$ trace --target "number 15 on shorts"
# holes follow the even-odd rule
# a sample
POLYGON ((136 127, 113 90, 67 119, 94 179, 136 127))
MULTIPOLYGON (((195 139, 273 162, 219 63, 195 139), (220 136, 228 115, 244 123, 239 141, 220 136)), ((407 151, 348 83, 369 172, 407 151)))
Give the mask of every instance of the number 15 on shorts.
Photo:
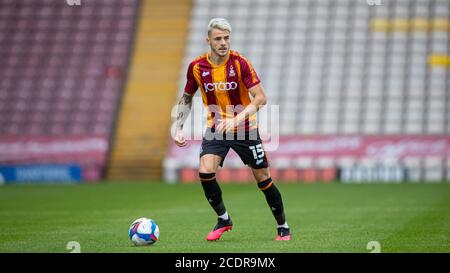
POLYGON ((258 165, 262 163, 263 162, 264 152, 263 147, 262 149, 262 144, 256 144, 258 145, 250 146, 249 145, 249 149, 251 149, 253 153, 254 158, 256 161, 256 165, 258 165))

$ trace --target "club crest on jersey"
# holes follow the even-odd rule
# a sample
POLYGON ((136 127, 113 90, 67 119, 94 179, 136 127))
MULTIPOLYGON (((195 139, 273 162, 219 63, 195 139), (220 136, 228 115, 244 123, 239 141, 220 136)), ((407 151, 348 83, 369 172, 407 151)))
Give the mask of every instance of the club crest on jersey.
POLYGON ((235 74, 234 68, 231 64, 229 74, 230 77, 234 77, 235 75, 235 74))

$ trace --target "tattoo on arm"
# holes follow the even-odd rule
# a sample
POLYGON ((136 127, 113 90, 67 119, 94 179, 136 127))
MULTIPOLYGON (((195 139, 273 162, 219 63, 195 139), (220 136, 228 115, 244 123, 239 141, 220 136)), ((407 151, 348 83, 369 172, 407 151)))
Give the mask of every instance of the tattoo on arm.
POLYGON ((180 100, 178 104, 177 124, 177 128, 182 129, 185 122, 190 112, 192 105, 192 100, 193 96, 184 93, 180 100))

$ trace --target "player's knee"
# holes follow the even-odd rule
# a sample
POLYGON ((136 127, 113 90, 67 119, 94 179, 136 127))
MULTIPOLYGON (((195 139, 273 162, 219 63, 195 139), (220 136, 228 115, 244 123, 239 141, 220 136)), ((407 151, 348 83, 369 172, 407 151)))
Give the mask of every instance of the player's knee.
POLYGON ((218 168, 213 165, 215 164, 207 164, 207 162, 205 162, 201 161, 200 164, 199 169, 199 173, 216 173, 217 169, 218 168))
POLYGON ((203 166, 201 165, 199 169, 199 173, 201 174, 202 173, 214 173, 216 172, 215 168, 208 166, 203 166))
POLYGON ((262 169, 254 169, 252 170, 256 181, 259 183, 265 181, 270 178, 271 178, 270 173, 267 167, 262 169))
POLYGON ((215 155, 208 154, 204 155, 200 158, 199 171, 201 173, 215 173, 220 163, 221 158, 220 157, 216 155, 215 155))

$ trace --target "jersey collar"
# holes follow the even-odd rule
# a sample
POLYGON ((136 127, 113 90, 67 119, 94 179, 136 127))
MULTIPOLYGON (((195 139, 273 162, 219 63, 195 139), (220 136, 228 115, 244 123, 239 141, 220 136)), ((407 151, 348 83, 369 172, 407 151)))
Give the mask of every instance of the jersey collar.
POLYGON ((228 62, 231 52, 231 50, 229 50, 225 60, 221 64, 217 65, 212 62, 209 58, 209 54, 210 52, 207 53, 206 56, 208 63, 214 68, 216 68, 224 65, 228 62))

